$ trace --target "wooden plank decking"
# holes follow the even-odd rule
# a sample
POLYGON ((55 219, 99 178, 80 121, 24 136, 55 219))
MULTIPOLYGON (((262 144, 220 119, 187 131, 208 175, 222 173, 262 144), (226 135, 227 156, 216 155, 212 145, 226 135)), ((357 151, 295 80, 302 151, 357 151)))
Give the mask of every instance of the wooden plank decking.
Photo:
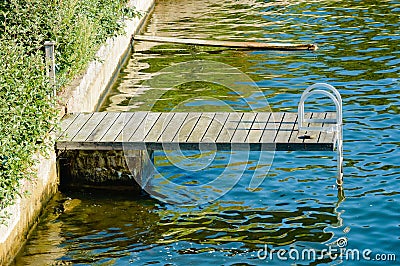
MULTIPOLYGON (((303 150, 311 151, 322 150, 333 150, 335 145, 336 133, 331 133, 314 131, 310 132, 299 132, 297 125, 297 113, 239 112, 227 113, 168 113, 146 112, 123 113, 103 112, 95 113, 78 113, 66 115, 62 120, 61 127, 56 143, 56 149, 61 150, 121 150, 125 148, 134 149, 151 149, 155 150, 168 149, 197 150, 201 142, 201 149, 236 150, 251 150, 255 151, 266 150, 288 151, 303 150)), ((307 116, 313 118, 331 118, 335 113, 308 113, 307 116)))

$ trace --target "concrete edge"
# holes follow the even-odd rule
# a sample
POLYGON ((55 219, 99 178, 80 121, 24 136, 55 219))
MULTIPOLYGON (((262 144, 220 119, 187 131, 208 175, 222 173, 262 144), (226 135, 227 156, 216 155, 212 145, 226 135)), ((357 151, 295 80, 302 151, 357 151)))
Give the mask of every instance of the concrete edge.
POLYGON ((130 4, 136 7, 138 11, 142 13, 143 17, 126 20, 125 34, 108 39, 105 44, 101 46, 96 55, 97 60, 92 61, 88 66, 84 75, 72 82, 70 86, 60 94, 61 100, 61 105, 63 105, 65 113, 84 112, 92 112, 96 110, 110 87, 115 80, 120 69, 126 61, 131 50, 132 36, 139 30, 154 6, 155 0, 131 0, 130 4))
MULTIPOLYGON (((95 111, 110 87, 115 80, 120 69, 126 62, 131 51, 131 41, 134 34, 139 31, 154 7, 155 0, 131 0, 130 4, 134 6, 140 11, 144 13, 142 17, 126 21, 125 34, 107 40, 105 44, 101 46, 96 55, 97 60, 92 61, 88 66, 85 73, 79 78, 75 80, 65 89, 61 95, 62 100, 60 104, 60 118, 67 112, 88 112, 95 111)), ((22 196, 28 191, 28 195, 19 198, 14 205, 10 206, 3 210, 0 210, 0 214, 8 211, 11 215, 7 222, 7 225, 0 225, 0 265, 10 265, 25 243, 38 221, 43 209, 58 190, 59 179, 56 163, 56 151, 52 151, 45 157, 38 153, 34 155, 38 162, 35 171, 37 174, 37 178, 33 180, 22 180, 20 191, 22 196)), ((50 134, 50 140, 54 140, 54 135, 50 134)))

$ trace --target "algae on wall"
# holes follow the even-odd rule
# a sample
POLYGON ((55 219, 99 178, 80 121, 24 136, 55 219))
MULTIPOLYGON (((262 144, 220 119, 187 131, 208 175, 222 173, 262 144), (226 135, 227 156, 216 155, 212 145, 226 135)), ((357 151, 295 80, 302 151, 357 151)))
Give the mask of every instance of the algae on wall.
POLYGON ((141 192, 141 179, 146 180, 151 172, 153 166, 152 159, 153 151, 141 150, 120 151, 114 150, 70 150, 66 151, 59 151, 58 161, 58 165, 61 178, 61 187, 91 187, 113 189, 130 190, 138 193, 141 192))

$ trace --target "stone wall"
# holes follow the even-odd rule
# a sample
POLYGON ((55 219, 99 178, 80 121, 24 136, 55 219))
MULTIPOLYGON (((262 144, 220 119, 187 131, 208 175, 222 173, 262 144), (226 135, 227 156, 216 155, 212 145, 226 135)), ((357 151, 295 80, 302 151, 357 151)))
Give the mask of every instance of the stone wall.
POLYGON ((121 190, 131 190, 139 192, 141 188, 143 177, 147 177, 151 173, 153 165, 152 158, 153 151, 127 151, 105 150, 70 150, 61 152, 58 156, 58 162, 61 181, 61 187, 65 188, 78 187, 103 188, 121 190))

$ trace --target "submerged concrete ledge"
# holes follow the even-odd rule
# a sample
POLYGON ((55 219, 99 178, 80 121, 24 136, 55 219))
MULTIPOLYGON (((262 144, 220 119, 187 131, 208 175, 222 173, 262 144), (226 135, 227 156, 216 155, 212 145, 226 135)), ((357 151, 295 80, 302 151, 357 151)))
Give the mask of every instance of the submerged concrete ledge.
MULTIPOLYGON (((77 112, 94 111, 109 87, 113 82, 117 74, 124 63, 131 50, 131 44, 132 36, 139 30, 154 6, 155 0, 131 0, 130 4, 134 6, 143 14, 141 17, 126 21, 125 34, 107 40, 105 44, 100 48, 96 55, 97 60, 91 62, 83 75, 72 82, 70 86, 63 91, 60 95, 62 99, 61 104, 61 117, 67 112, 77 112)), ((23 196, 18 199, 14 205, 10 206, 4 210, 0 210, 0 214, 7 212, 11 214, 5 225, 0 225, 0 265, 9 265, 28 239, 30 233, 35 226, 43 209, 47 203, 58 190, 59 180, 56 163, 56 154, 54 150, 46 157, 41 156, 36 154, 38 162, 36 168, 37 178, 33 180, 22 180, 20 192, 23 196), (24 192, 28 192, 27 196, 24 192)), ((54 140, 54 136, 49 137, 54 140)))

